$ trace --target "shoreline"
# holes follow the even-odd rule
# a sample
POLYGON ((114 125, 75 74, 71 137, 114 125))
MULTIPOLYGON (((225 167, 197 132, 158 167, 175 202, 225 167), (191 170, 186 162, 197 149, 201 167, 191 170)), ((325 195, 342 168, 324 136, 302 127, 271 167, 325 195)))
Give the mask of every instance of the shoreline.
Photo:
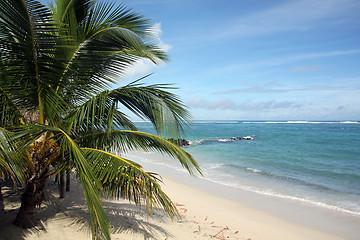
MULTIPOLYGON (((139 207, 134 204, 124 200, 103 200, 103 207, 108 216, 112 226, 112 239, 127 239, 131 240, 156 239, 176 240, 203 239, 265 240, 269 239, 284 240, 322 239, 333 240, 359 240, 358 229, 360 218, 351 216, 290 200, 267 196, 213 183, 199 177, 193 177, 185 172, 180 172, 162 165, 147 162, 146 159, 162 157, 164 161, 174 161, 167 157, 137 152, 125 156, 142 164, 145 170, 158 173, 163 179, 162 187, 178 208, 181 218, 171 221, 164 211, 155 209, 151 216, 147 214, 146 206, 139 207)), ((50 179, 46 195, 49 201, 45 202, 36 217, 41 220, 37 229, 24 230, 17 227, 12 224, 20 204, 6 199, 6 213, 0 213, 0 238, 5 240, 36 239, 40 240, 53 239, 68 240, 72 239, 85 240, 91 239, 87 206, 80 186, 73 178, 71 192, 67 192, 64 199, 59 199, 56 185, 50 179)))
MULTIPOLYGON (((258 193, 216 183, 200 177, 191 177, 186 171, 179 171, 160 164, 154 163, 146 160, 146 158, 151 158, 156 157, 168 161, 175 161, 170 160, 166 157, 159 154, 137 153, 128 154, 133 157, 142 164, 145 169, 156 172, 164 178, 165 190, 166 193, 170 192, 174 194, 174 198, 187 197, 180 194, 174 193, 171 187, 175 183, 183 185, 182 187, 194 189, 191 191, 197 191, 206 194, 207 198, 215 197, 226 201, 230 201, 233 205, 241 205, 244 210, 251 209, 258 211, 287 223, 289 223, 312 230, 328 234, 327 239, 332 239, 331 237, 335 237, 334 239, 350 239, 359 240, 358 227, 360 224, 360 217, 347 213, 341 212, 336 210, 315 205, 305 202, 258 193), (169 183, 169 187, 165 186, 169 183)), ((307 239, 314 239, 310 235, 307 239)))

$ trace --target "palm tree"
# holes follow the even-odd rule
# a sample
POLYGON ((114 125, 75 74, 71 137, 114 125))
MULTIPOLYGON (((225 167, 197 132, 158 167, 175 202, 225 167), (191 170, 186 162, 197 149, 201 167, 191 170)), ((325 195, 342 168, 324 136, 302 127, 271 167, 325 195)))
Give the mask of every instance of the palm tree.
POLYGON ((153 40, 148 19, 134 12, 123 5, 117 6, 111 3, 88 0, 58 0, 51 5, 51 10, 34 0, 0 0, 0 107, 3 111, 0 114, 1 131, 8 133, 10 146, 0 157, 0 171, 12 174, 25 185, 21 200, 21 206, 15 221, 16 225, 27 228, 34 226, 35 207, 44 200, 43 190, 46 182, 50 177, 69 169, 74 169, 82 186, 88 206, 91 221, 93 238, 110 239, 110 224, 101 205, 100 198, 126 198, 140 205, 143 200, 151 211, 154 206, 162 206, 171 217, 179 216, 175 206, 159 185, 160 180, 157 174, 144 171, 140 165, 123 157, 124 153, 134 150, 156 151, 167 154, 176 159, 192 174, 201 170, 191 155, 165 138, 172 137, 179 139, 181 134, 188 127, 190 115, 186 108, 176 95, 168 91, 174 87, 164 84, 146 86, 139 81, 114 89, 109 89, 129 66, 133 65, 138 59, 145 58, 157 63, 161 60, 166 60, 166 55, 153 40), (140 117, 151 121, 159 136, 139 131, 126 115, 121 111, 125 107, 140 117))
POLYGON ((2 193, 1 188, 2 190, 2 181, 6 178, 11 178, 15 182, 20 182, 25 180, 23 173, 21 170, 23 164, 19 158, 14 154, 14 150, 11 144, 12 133, 1 127, 0 128, 0 211, 4 211, 4 205, 2 193))

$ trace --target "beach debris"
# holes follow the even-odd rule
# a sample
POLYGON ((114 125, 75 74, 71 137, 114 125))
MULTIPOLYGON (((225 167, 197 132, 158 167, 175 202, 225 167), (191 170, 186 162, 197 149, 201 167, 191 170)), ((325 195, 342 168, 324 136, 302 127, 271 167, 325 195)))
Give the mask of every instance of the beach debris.
POLYGON ((180 210, 182 210, 185 214, 187 211, 187 209, 185 208, 180 208, 180 210))
MULTIPOLYGON (((220 240, 225 240, 225 238, 224 231, 229 230, 231 230, 227 227, 229 226, 227 226, 225 227, 216 234, 211 237, 213 237, 220 240)), ((214 227, 220 227, 218 226, 211 226, 214 227)), ((228 236, 227 238, 229 238, 228 236)))
POLYGON ((235 231, 234 234, 238 234, 239 232, 240 231, 235 231))
POLYGON ((176 207, 180 207, 182 208, 178 208, 183 211, 184 211, 185 214, 188 210, 186 209, 184 204, 176 203, 175 204, 176 207))
POLYGON ((214 237, 214 238, 222 240, 225 240, 225 238, 223 230, 220 231, 212 237, 214 237))
POLYGON ((192 232, 195 233, 202 231, 201 230, 200 224, 199 226, 198 224, 198 229, 192 232))
POLYGON ((218 226, 214 225, 210 227, 218 228, 221 228, 221 226, 218 226))

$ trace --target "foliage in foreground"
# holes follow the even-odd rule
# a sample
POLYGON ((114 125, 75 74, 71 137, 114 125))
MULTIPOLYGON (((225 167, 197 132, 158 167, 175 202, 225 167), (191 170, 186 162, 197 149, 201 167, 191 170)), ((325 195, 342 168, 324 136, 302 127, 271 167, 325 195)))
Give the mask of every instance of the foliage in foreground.
POLYGON ((167 195, 162 191, 156 174, 147 172, 138 164, 123 157, 126 152, 135 150, 156 151, 167 154, 176 159, 192 174, 200 172, 200 168, 191 155, 176 145, 164 139, 163 137, 179 139, 181 134, 188 126, 190 115, 178 97, 170 92, 171 86, 162 84, 156 85, 146 85, 136 82, 110 90, 110 88, 123 73, 139 59, 149 59, 155 64, 168 57, 157 45, 148 19, 123 6, 103 1, 81 0, 58 0, 52 3, 50 9, 35 0, 0 0, 0 174, 9 176, 25 186, 21 199, 22 204, 14 224, 24 227, 34 227, 35 207, 44 200, 43 187, 49 178, 65 170, 74 169, 82 185, 90 214, 93 238, 110 239, 110 223, 101 205, 100 198, 125 198, 140 204, 144 199, 149 209, 160 206, 172 217, 178 215, 176 208, 167 195), (138 131, 135 126, 121 110, 126 108, 142 118, 151 121, 160 136, 138 131), (112 154, 115 150, 119 155, 112 154))

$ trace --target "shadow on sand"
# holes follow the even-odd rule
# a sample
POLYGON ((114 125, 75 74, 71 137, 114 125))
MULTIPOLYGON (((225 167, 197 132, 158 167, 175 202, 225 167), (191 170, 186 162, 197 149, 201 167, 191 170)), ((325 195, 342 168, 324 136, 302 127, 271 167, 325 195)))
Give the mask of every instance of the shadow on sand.
MULTIPOLYGON (((4 187, 3 191, 5 207, 5 211, 0 212, 0 239, 5 240, 13 240, 34 239, 35 235, 40 236, 47 231, 48 220, 61 222, 63 226, 73 227, 82 233, 90 239, 91 237, 90 220, 87 205, 80 186, 75 180, 72 181, 73 185, 71 191, 66 193, 65 199, 59 199, 58 194, 57 186, 51 179, 46 186, 46 195, 47 199, 38 211, 36 216, 37 226, 31 229, 22 229, 12 224, 20 206, 20 195, 18 190, 11 187, 4 187)), ((163 238, 172 237, 162 227, 152 222, 159 221, 168 221, 166 214, 161 210, 154 211, 151 216, 143 209, 128 202, 120 201, 120 202, 103 200, 103 206, 111 224, 111 235, 124 234, 122 233, 139 235, 143 236, 143 240, 157 239, 161 236, 163 238)))

